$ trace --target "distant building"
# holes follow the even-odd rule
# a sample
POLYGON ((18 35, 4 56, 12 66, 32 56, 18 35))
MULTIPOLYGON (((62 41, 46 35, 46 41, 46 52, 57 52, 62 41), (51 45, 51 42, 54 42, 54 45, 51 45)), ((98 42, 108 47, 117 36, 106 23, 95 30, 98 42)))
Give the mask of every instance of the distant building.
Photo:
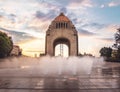
POLYGON ((10 55, 13 56, 20 56, 22 53, 22 49, 20 49, 20 47, 16 45, 13 45, 13 48, 10 55))
POLYGON ((79 53, 78 56, 83 57, 81 56, 86 56, 95 57, 93 55, 89 53, 85 53, 83 54, 79 53))
POLYGON ((40 56, 40 57, 45 56, 45 53, 41 53, 40 56))

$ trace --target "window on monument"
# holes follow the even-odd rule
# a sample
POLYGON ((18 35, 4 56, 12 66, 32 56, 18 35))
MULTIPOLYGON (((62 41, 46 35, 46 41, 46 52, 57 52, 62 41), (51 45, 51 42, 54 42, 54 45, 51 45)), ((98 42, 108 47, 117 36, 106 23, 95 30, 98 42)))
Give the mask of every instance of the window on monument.
POLYGON ((56 23, 56 30, 58 27, 58 23, 56 23))
POLYGON ((65 22, 65 28, 69 27, 68 26, 67 22, 66 24, 65 22))
POLYGON ((60 23, 59 23, 58 27, 59 26, 58 28, 60 28, 60 23))
POLYGON ((61 23, 61 28, 63 28, 63 23, 61 23))
POLYGON ((67 23, 65 23, 65 28, 67 28, 67 23))
POLYGON ((60 24, 60 29, 61 27, 61 22, 60 24))
POLYGON ((65 44, 59 44, 55 46, 55 56, 59 56, 68 57, 69 55, 69 49, 67 45, 65 44))
POLYGON ((56 24, 56 29, 57 27, 57 22, 56 24))
POLYGON ((67 28, 65 26, 65 22, 64 24, 64 28, 67 28))

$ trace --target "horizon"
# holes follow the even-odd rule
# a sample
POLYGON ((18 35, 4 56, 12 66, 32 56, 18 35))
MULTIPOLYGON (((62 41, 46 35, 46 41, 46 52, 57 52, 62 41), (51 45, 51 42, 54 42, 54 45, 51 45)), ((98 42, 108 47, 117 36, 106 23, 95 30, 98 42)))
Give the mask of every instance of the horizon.
POLYGON ((32 56, 36 54, 38 56, 40 52, 41 53, 45 52, 45 34, 50 24, 54 19, 56 17, 62 12, 70 19, 76 28, 78 32, 78 36, 79 52, 83 54, 84 52, 93 54, 95 56, 99 56, 99 50, 103 47, 112 47, 112 46, 115 42, 114 38, 114 34, 118 31, 117 30, 120 26, 120 17, 119 19, 120 13, 119 11, 120 7, 120 1, 118 0, 107 0, 103 1, 97 0, 59 0, 61 1, 55 0, 49 0, 51 1, 45 0, 0 0, 0 32, 1 30, 12 36, 13 42, 15 44, 20 46, 20 47, 23 51, 23 55, 32 56))

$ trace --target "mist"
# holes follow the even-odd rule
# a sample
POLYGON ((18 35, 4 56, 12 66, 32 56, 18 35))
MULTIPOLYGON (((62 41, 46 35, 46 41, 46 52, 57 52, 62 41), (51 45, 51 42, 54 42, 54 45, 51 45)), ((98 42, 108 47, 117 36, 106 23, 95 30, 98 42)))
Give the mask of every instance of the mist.
MULTIPOLYGON (((77 57, 73 56, 72 58, 72 56, 67 58, 63 57, 54 57, 47 56, 38 58, 24 57, 18 57, 18 58, 16 57, 4 59, 0 62, 0 74, 1 72, 0 76, 4 75, 5 76, 9 76, 7 75, 12 76, 45 76, 43 77, 52 76, 73 76, 77 75, 76 76, 84 75, 88 74, 87 75, 91 74, 91 71, 93 66, 93 64, 94 66, 97 61, 97 63, 100 62, 100 63, 104 61, 103 60, 102 58, 86 57, 88 56, 84 57, 77 57)), ((99 65, 100 67, 100 64, 99 65)))

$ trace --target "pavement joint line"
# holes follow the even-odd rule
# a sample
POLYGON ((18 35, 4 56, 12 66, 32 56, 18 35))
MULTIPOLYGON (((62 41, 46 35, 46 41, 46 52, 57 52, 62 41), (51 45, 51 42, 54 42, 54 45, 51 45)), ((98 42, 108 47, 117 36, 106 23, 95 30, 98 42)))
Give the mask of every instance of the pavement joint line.
POLYGON ((120 91, 120 88, 0 88, 0 89, 4 89, 7 90, 5 89, 10 90, 14 90, 12 89, 17 90, 118 90, 119 89, 120 91))
MULTIPOLYGON (((41 78, 48 79, 46 78, 52 79, 56 78, 57 79, 65 79, 69 78, 67 77, 68 78, 61 77, 48 77, 34 76, 0 76, 0 78, 41 78)), ((108 77, 91 77, 93 78, 89 77, 83 77, 75 76, 80 78, 77 79, 107 79, 105 78, 109 79, 107 78, 112 79, 120 78, 120 76, 118 77, 110 77, 112 76, 108 77)), ((68 76, 70 77, 74 77, 72 76, 68 76)))
POLYGON ((109 76, 88 76, 90 75, 84 76, 76 76, 78 75, 74 76, 67 76, 64 78, 64 76, 46 76, 48 77, 42 76, 29 76, 31 75, 27 76, 1 76, 0 74, 0 78, 5 77, 7 77, 12 78, 10 77, 15 78, 20 78, 18 77, 23 78, 60 78, 58 79, 63 78, 65 79, 68 78, 75 77, 79 79, 79 78, 82 79, 91 78, 89 79, 93 78, 91 79, 98 78, 120 78, 120 76, 111 76, 113 75, 109 76))

